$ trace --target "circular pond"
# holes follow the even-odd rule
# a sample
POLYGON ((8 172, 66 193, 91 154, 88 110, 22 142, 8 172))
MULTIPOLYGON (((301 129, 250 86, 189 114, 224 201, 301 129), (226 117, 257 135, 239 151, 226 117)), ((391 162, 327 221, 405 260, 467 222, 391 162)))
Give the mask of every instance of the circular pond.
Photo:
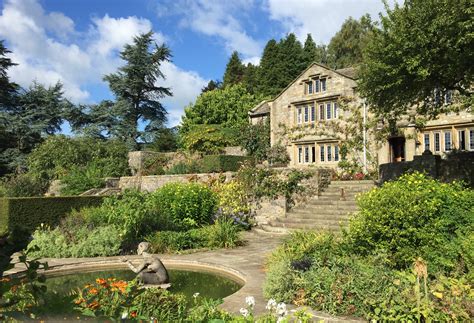
MULTIPOLYGON (((46 281, 47 289, 45 306, 41 311, 40 317, 48 319, 79 319, 73 309, 73 301, 74 297, 71 291, 83 287, 87 284, 93 282, 98 278, 114 278, 122 280, 132 280, 136 275, 129 270, 106 270, 100 271, 74 273, 58 276, 48 277, 46 281)), ((222 299, 234 293, 242 287, 239 283, 226 277, 213 273, 199 271, 181 270, 168 270, 170 277, 171 286, 169 292, 184 294, 190 304, 193 298, 193 294, 198 293, 202 297, 216 299, 222 299)))

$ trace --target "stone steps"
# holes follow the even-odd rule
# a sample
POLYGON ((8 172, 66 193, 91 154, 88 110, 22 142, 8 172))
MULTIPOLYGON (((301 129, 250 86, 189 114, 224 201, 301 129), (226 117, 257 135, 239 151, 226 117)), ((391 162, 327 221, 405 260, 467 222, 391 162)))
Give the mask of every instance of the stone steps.
POLYGON ((303 204, 296 207, 287 213, 286 217, 277 218, 271 221, 261 229, 270 232, 288 232, 294 230, 327 230, 340 233, 341 227, 347 227, 351 214, 357 211, 356 195, 366 192, 372 189, 375 185, 373 181, 363 180, 361 181, 334 181, 318 196, 316 196, 303 204))

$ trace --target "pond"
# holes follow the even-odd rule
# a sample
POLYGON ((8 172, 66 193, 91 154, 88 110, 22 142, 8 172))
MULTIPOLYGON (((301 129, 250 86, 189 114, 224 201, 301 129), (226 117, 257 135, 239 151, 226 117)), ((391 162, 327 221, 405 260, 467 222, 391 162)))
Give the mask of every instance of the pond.
MULTIPOLYGON (((132 280, 136 275, 129 270, 108 270, 106 271, 99 271, 69 274, 61 276, 47 278, 46 285, 47 285, 46 304, 42 311, 44 315, 39 314, 42 319, 53 320, 61 319, 61 320, 84 319, 79 317, 75 313, 73 309, 73 301, 74 297, 72 291, 96 280, 96 278, 110 278, 112 277, 123 280, 132 280)), ((171 284, 169 292, 184 294, 190 304, 192 302, 193 294, 199 293, 201 297, 217 299, 221 299, 234 293, 242 287, 240 284, 226 277, 212 273, 184 270, 168 270, 171 284)))

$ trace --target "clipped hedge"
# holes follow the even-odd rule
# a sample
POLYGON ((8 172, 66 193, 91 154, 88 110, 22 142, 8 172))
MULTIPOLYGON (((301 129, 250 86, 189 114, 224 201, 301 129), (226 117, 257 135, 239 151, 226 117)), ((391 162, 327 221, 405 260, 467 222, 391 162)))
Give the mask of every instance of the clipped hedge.
POLYGON ((0 236, 13 231, 14 227, 32 232, 42 223, 52 226, 57 225, 62 217, 73 210, 93 206, 97 206, 101 204, 103 198, 99 196, 75 196, 71 197, 38 197, 16 198, 0 198, 0 236))
POLYGON ((251 161, 255 160, 251 157, 244 156, 224 155, 208 155, 203 157, 203 158, 200 162, 200 171, 203 173, 224 172, 231 171, 237 171, 240 167, 245 161, 251 161))

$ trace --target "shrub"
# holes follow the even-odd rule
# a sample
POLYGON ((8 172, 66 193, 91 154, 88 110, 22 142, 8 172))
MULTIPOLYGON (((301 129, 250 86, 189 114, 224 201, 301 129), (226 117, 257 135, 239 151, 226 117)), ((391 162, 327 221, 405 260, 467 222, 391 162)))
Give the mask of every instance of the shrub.
POLYGON ((0 180, 0 197, 26 197, 43 196, 47 190, 48 186, 48 182, 43 180, 34 178, 28 174, 18 174, 20 175, 13 176, 0 180))
POLYGON ((179 228, 187 229, 211 223, 213 214, 215 213, 217 205, 217 198, 215 194, 211 189, 204 185, 196 183, 169 183, 149 195, 149 207, 157 210, 159 214, 169 216, 174 224, 179 228))
POLYGON ((465 188, 459 183, 448 184, 439 182, 419 173, 402 175, 399 180, 385 183, 381 188, 373 190, 361 196, 358 200, 359 211, 351 221, 349 230, 346 235, 346 239, 352 251, 365 255, 383 252, 387 254, 392 265, 396 268, 402 269, 410 266, 414 259, 421 257, 428 261, 429 267, 432 272, 440 270, 453 270, 457 263, 461 252, 461 238, 473 231, 474 225, 474 191, 465 188))
POLYGON ((250 211, 250 205, 248 199, 247 193, 245 191, 243 184, 237 181, 233 181, 225 183, 219 182, 221 181, 216 181, 212 187, 213 190, 217 193, 218 199, 218 206, 222 211, 223 214, 231 215, 241 213, 248 214, 250 211))
POLYGON ((94 163, 92 163, 87 166, 83 167, 73 167, 62 179, 62 184, 66 184, 61 190, 61 195, 78 195, 90 189, 95 188, 100 188, 105 186, 105 183, 103 171, 94 163))
POLYGON ((186 250, 188 249, 209 248, 231 248, 241 244, 240 230, 238 226, 234 224, 232 220, 228 219, 222 219, 211 225, 182 232, 176 231, 160 231, 150 235, 146 239, 151 245, 151 251, 155 253, 168 253, 186 250))
POLYGON ((278 144, 268 148, 267 153, 267 158, 270 165, 275 166, 287 166, 287 165, 290 161, 290 157, 288 154, 287 148, 280 144, 278 144))
POLYGON ((211 173, 233 171, 237 171, 243 163, 247 161, 252 162, 254 158, 242 156, 224 155, 206 155, 200 162, 200 172, 205 173, 211 173))
POLYGON ((192 161, 180 162, 178 163, 173 165, 172 167, 165 171, 165 174, 173 175, 176 174, 185 174, 200 173, 200 169, 199 164, 197 161, 191 160, 192 161))
POLYGON ((98 196, 82 196, 78 197, 39 197, 17 198, 0 198, 0 235, 9 231, 13 231, 16 227, 29 232, 33 232, 41 224, 47 225, 52 227, 56 226, 63 217, 74 209, 78 209, 90 206, 96 206, 101 204, 103 198, 98 196))

